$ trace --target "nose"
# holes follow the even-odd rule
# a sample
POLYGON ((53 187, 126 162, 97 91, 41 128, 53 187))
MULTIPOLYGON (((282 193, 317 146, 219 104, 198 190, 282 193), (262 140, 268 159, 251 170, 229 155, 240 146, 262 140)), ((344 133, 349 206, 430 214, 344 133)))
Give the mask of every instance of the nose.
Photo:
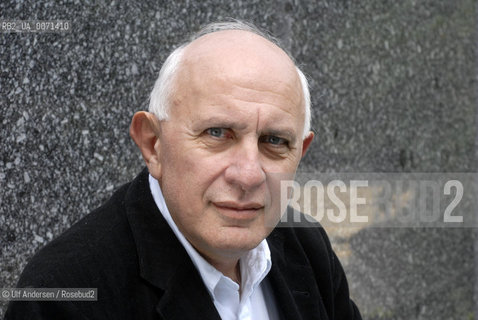
POLYGON ((244 142, 236 146, 236 152, 232 153, 230 165, 225 169, 225 179, 229 184, 240 187, 244 191, 252 191, 260 186, 265 182, 266 176, 261 163, 259 147, 257 141, 250 141, 248 142, 244 141, 244 142))

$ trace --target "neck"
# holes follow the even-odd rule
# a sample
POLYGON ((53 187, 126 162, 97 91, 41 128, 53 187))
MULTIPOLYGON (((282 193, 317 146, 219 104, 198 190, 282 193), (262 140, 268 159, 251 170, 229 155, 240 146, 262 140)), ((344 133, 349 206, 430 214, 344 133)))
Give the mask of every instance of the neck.
POLYGON ((204 258, 219 271, 232 280, 238 284, 241 285, 241 275, 240 268, 239 259, 235 259, 230 261, 219 261, 211 259, 207 257, 204 258))

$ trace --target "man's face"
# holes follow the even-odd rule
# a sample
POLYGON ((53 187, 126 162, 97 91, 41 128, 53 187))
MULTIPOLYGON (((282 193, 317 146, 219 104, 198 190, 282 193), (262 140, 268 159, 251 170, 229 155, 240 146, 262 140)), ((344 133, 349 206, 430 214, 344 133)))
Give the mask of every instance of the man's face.
POLYGON ((236 257, 258 245, 274 229, 265 220, 267 215, 274 215, 279 219, 280 202, 279 181, 270 177, 273 173, 293 174, 297 168, 303 151, 304 108, 300 82, 292 62, 278 47, 253 34, 241 31, 222 31, 205 36, 192 43, 186 50, 182 66, 178 72, 169 120, 161 122, 159 138, 155 147, 161 167, 159 180, 167 205, 177 226, 194 247, 208 259, 219 260, 225 257, 236 257))

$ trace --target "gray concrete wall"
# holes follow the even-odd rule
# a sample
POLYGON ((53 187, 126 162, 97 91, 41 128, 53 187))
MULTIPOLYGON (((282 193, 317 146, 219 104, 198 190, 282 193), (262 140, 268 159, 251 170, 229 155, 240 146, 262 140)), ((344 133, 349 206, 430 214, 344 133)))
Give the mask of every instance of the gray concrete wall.
MULTIPOLYGON (((138 1, 126 5, 119 1, 63 2, 4 1, 0 3, 0 18, 24 20, 43 19, 69 19, 73 25, 71 33, 0 33, 0 287, 14 286, 19 274, 32 254, 110 196, 114 189, 134 177, 142 169, 142 159, 128 135, 129 122, 134 112, 146 108, 148 96, 163 60, 184 34, 208 22, 231 17, 247 20, 271 31, 286 45, 310 78, 316 139, 301 169, 322 172, 469 172, 475 170, 476 69, 475 62, 476 23, 475 0, 410 0, 396 1, 370 0, 208 1, 138 1)), ((331 235, 335 247, 347 242, 351 252, 344 260, 353 296, 366 319, 472 319, 474 274, 473 235, 471 229, 382 229, 371 226, 346 237, 331 235)), ((5 305, 0 302, 0 317, 5 305)))

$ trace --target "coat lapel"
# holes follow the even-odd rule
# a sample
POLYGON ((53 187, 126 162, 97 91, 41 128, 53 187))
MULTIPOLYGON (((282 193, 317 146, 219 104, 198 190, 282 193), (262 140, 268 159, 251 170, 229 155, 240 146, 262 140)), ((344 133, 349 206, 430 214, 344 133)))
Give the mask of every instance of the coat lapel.
POLYGON ((165 319, 215 319, 220 320, 220 317, 212 301, 212 300, 199 275, 192 263, 185 263, 171 279, 169 284, 156 309, 161 316, 165 319))
POLYGON ((132 183, 125 198, 128 221, 129 221, 137 250, 140 276, 163 293, 159 298, 159 302, 156 309, 163 319, 220 319, 212 300, 199 274, 187 253, 159 211, 150 192, 148 178, 148 171, 144 170, 132 183))
POLYGON ((272 267, 268 277, 272 288, 274 292, 275 299, 282 319, 302 319, 306 320, 313 319, 320 319, 324 320, 328 318, 323 307, 323 303, 314 278, 312 268, 301 258, 301 255, 293 251, 301 251, 298 247, 289 248, 284 242, 284 238, 288 239, 292 244, 296 241, 287 234, 287 228, 276 228, 268 238, 268 242, 270 247, 272 260, 272 267))

